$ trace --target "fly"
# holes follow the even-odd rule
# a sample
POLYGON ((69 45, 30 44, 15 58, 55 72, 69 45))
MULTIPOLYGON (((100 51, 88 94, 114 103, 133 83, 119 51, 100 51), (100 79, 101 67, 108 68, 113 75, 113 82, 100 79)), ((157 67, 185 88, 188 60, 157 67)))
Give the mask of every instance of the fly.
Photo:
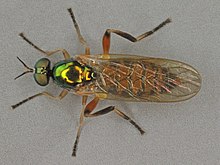
POLYGON ((82 96, 82 108, 80 116, 80 122, 73 148, 72 156, 76 156, 76 152, 81 131, 84 124, 84 118, 100 116, 114 111, 117 115, 131 123, 142 135, 146 132, 132 119, 114 106, 109 106, 94 113, 94 110, 101 99, 108 99, 125 101, 148 102, 176 102, 186 100, 197 94, 201 86, 201 78, 198 72, 191 66, 182 62, 166 59, 123 54, 109 54, 111 33, 116 34, 132 42, 137 42, 151 35, 167 24, 171 22, 170 18, 167 19, 152 30, 144 33, 137 37, 135 37, 125 32, 114 29, 107 29, 104 34, 102 42, 103 46, 103 54, 90 55, 90 48, 80 32, 80 30, 71 8, 68 10, 71 17, 80 42, 85 47, 85 54, 76 55, 72 59, 69 53, 64 49, 58 49, 50 51, 43 50, 34 44, 22 33, 19 34, 23 39, 36 49, 45 55, 50 56, 58 52, 62 53, 64 57, 64 60, 58 62, 51 67, 51 61, 47 58, 42 58, 36 62, 34 68, 28 67, 21 59, 17 57, 19 61, 23 64, 26 69, 23 73, 15 78, 16 79, 27 73, 33 73, 36 83, 41 86, 45 86, 48 85, 50 79, 63 89, 57 97, 45 91, 41 92, 29 97, 11 107, 14 109, 28 101, 40 96, 45 96, 54 99, 61 100, 70 92, 82 96), (88 104, 87 101, 88 96, 93 96, 93 98, 88 104))

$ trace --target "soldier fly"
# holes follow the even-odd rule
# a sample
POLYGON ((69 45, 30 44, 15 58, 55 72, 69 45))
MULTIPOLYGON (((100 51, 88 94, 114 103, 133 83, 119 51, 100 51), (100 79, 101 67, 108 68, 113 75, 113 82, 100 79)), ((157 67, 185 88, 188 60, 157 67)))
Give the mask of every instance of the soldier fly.
POLYGON ((51 67, 49 59, 45 58, 39 59, 33 68, 28 67, 19 57, 18 60, 23 64, 26 69, 23 73, 15 78, 16 79, 27 73, 33 72, 36 83, 42 86, 48 85, 50 78, 59 86, 63 89, 59 95, 55 96, 45 91, 36 94, 12 106, 13 109, 28 101, 40 96, 45 96, 54 99, 61 100, 70 92, 82 96, 82 108, 79 121, 80 122, 73 148, 72 156, 76 156, 76 152, 81 130, 84 124, 84 118, 100 116, 111 112, 115 112, 119 116, 131 123, 142 135, 146 132, 133 120, 114 106, 109 106, 94 113, 94 110, 101 99, 108 99, 125 101, 146 102, 174 102, 186 100, 197 94, 201 86, 201 77, 198 72, 191 66, 182 62, 168 59, 147 57, 123 54, 109 54, 111 33, 116 34, 132 42, 137 42, 151 35, 160 29, 165 25, 171 22, 170 18, 167 19, 152 30, 144 33, 137 37, 135 37, 125 32, 114 29, 107 29, 104 34, 102 42, 103 46, 103 54, 90 55, 90 48, 81 33, 71 8, 68 11, 71 17, 80 42, 85 47, 85 54, 76 55, 72 58, 68 52, 64 49, 58 49, 51 51, 45 51, 34 44, 22 33, 19 34, 26 42, 45 55, 50 56, 58 52, 62 53, 64 57, 64 60, 58 62, 51 67), (87 96, 93 96, 94 98, 87 104, 87 96))

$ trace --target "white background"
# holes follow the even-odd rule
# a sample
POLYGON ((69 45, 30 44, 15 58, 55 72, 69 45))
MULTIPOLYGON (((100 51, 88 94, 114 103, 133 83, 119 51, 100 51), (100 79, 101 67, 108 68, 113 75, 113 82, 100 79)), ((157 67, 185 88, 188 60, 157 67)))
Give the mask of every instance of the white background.
MULTIPOLYGON (((105 1, 97 0, 61 0, 37 0, 0 0, 0 71, 1 78, 0 91, 1 95, 0 104, 0 164, 13 165, 77 164, 112 165, 123 164, 128 165, 157 164, 200 164, 215 165, 219 164, 220 146, 220 116, 219 112, 220 98, 220 0, 130 0, 126 1, 112 0, 105 1), (134 44, 112 34, 111 53, 123 53, 174 59, 188 63, 198 69, 203 79, 201 91, 193 98, 184 102, 163 104, 151 103, 128 103, 117 101, 104 101, 100 103, 99 108, 115 105, 130 116, 145 129, 146 133, 142 136, 129 124, 112 113, 98 118, 88 119, 82 133, 76 158, 71 157, 73 143, 75 139, 81 105, 81 97, 70 94, 60 102, 43 97, 32 100, 12 111, 10 106, 36 93, 46 90, 56 94, 61 90, 52 83, 45 88, 39 86, 35 83, 31 74, 25 76, 15 81, 12 79, 23 71, 23 67, 16 58, 17 55, 32 67, 39 58, 44 57, 41 53, 35 50, 17 35, 23 31, 31 40, 45 50, 52 50, 59 47, 67 49, 73 57, 76 54, 84 53, 84 49, 79 43, 67 10, 70 6, 73 9, 83 35, 91 47, 91 54, 102 53, 101 41, 103 34, 108 27, 126 31, 136 36, 153 28, 170 16, 174 22, 165 27, 149 38, 134 44)), ((59 55, 51 59, 62 59, 59 55)))

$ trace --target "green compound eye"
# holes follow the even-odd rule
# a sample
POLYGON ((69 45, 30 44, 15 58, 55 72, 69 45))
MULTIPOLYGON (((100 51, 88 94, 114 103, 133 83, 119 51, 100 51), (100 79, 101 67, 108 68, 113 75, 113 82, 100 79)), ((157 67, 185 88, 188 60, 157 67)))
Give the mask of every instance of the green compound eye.
POLYGON ((50 63, 49 59, 45 58, 41 58, 43 59, 38 60, 36 64, 35 65, 35 69, 34 78, 38 85, 39 84, 41 86, 45 86, 49 83, 49 79, 50 75, 49 76, 50 67, 50 63))
POLYGON ((34 78, 38 85, 39 84, 40 86, 44 86, 48 85, 49 81, 49 77, 46 75, 38 74, 34 74, 34 78))
POLYGON ((36 68, 34 69, 39 68, 43 68, 41 67, 45 68, 50 67, 50 63, 49 59, 45 58, 41 58, 41 59, 37 61, 34 67, 36 68))

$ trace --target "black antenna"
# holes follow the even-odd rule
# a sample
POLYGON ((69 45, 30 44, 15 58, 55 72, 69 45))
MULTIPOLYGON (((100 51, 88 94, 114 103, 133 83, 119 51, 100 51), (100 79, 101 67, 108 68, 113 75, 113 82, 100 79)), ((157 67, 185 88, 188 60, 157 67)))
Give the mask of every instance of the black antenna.
POLYGON ((18 57, 17 58, 23 65, 23 66, 28 70, 23 72, 23 73, 13 79, 15 80, 20 77, 26 74, 26 73, 30 73, 34 71, 35 70, 29 67, 18 57))

